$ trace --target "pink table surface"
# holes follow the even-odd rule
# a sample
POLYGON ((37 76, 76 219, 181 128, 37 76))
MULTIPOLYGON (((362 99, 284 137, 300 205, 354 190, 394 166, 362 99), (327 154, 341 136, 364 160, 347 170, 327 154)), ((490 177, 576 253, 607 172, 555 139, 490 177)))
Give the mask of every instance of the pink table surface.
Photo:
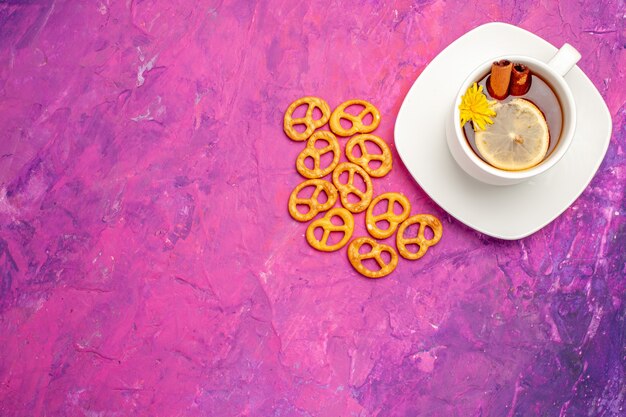
MULTIPOLYGON (((485 1, 474 4, 459 0, 329 2, 261 1, 101 1, 0 0, 0 416, 495 416, 625 416, 626 398, 626 196, 626 34, 624 1, 485 1), (604 96, 615 124, 607 156, 590 186, 562 216, 533 236, 514 243, 492 239, 467 228, 436 206, 411 178, 395 152, 392 127, 404 96, 424 67, 449 43, 474 27, 490 21, 508 21, 559 45, 567 41, 583 53, 579 64, 604 96), (293 163, 303 144, 289 141, 282 132, 282 116, 290 101, 306 94, 320 95, 334 106, 349 98, 366 98, 378 106, 383 116, 378 132, 391 146, 396 163, 390 175, 375 181, 376 192, 399 191, 410 197, 415 211, 436 214, 444 223, 444 239, 418 262, 401 261, 393 275, 377 281, 363 279, 349 266, 345 250, 325 255, 310 248, 303 237, 306 225, 293 221, 285 208, 290 192, 301 180, 293 163)), ((363 216, 357 216, 357 234, 364 234, 363 216)))

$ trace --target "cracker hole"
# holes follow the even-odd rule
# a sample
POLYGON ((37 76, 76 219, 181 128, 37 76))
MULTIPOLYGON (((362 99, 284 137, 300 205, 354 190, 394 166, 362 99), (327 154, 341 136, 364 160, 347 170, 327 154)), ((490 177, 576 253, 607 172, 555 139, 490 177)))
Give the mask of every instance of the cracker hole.
POLYGON ((298 198, 306 199, 310 199, 311 198, 316 187, 312 185, 308 185, 300 190, 297 194, 298 198))
POLYGON ((430 240, 434 238, 434 232, 430 226, 426 226, 424 230, 424 237, 428 240, 430 240))
POLYGON ((366 149, 369 154, 373 154, 382 155, 382 149, 374 142, 370 140, 366 140, 364 143, 366 149))
POLYGON ((367 126, 372 124, 373 120, 373 117, 371 113, 367 113, 363 118, 362 121, 363 125, 367 126))
POLYGON ((365 182, 363 178, 360 173, 355 173, 353 181, 353 185, 358 189, 363 192, 367 192, 367 187, 365 182))
POLYGON ((302 214, 308 214, 308 213, 310 210, 309 206, 304 204, 297 204, 296 207, 298 212, 302 214))
POLYGON ((318 149, 322 149, 330 145, 330 144, 327 139, 322 139, 320 138, 315 141, 314 147, 318 149))
POLYGON ((339 226, 344 225, 343 217, 342 219, 339 215, 335 215, 330 219, 332 224, 335 225, 339 226))
POLYGON ((306 116, 306 113, 308 108, 308 104, 301 104, 295 109, 292 115, 292 117, 293 119, 302 118, 306 116))
POLYGON ((349 194, 348 192, 347 198, 348 202, 352 204, 356 204, 361 202, 361 198, 356 194, 351 192, 349 194))
POLYGON ((342 240, 345 235, 343 232, 333 231, 330 232, 329 238, 326 245, 330 246, 334 245, 338 243, 342 240))
POLYGON ((419 245, 411 243, 412 244, 407 244, 406 247, 407 250, 412 253, 417 253, 419 250, 419 245))
POLYGON ((417 237, 418 235, 419 229, 419 225, 417 222, 416 224, 412 224, 410 225, 406 228, 402 237, 406 239, 412 239, 417 237))
POLYGON ((351 126, 353 125, 351 121, 347 119, 343 118, 340 118, 339 122, 342 128, 346 130, 348 130, 353 127, 351 126))
POLYGON ((321 110, 317 107, 314 107, 312 114, 312 116, 314 120, 318 120, 322 118, 323 114, 321 110))
POLYGON ((379 169, 382 166, 382 162, 377 160, 372 160, 370 161, 369 161, 368 165, 370 169, 375 170, 379 169))
POLYGON ((354 146, 351 151, 352 156, 356 157, 354 158, 359 158, 363 155, 360 147, 357 145, 358 146, 354 146))
POLYGON ((314 160, 311 156, 307 156, 304 160, 304 164, 307 169, 312 170, 314 169, 314 160))
POLYGON ((361 104, 352 104, 347 107, 344 110, 345 113, 351 114, 356 116, 360 114, 365 108, 365 106, 361 104))
POLYGON ((390 228, 390 224, 389 221, 385 220, 380 220, 376 222, 376 227, 381 230, 387 230, 390 228))
POLYGON ((302 133, 306 131, 307 127, 305 124, 300 123, 298 124, 294 124, 293 127, 294 130, 299 133, 302 133))
POLYGON ((333 163, 334 157, 334 153, 332 152, 326 152, 320 156, 320 165, 321 169, 329 167, 333 163))
POLYGON ((395 201, 393 206, 393 210, 394 214, 399 215, 401 215, 402 214, 404 210, 402 205, 397 201, 395 201))
POLYGON ((350 174, 346 171, 345 171, 341 173, 338 178, 338 182, 345 185, 346 184, 348 183, 349 175, 350 174))
POLYGON ((361 254, 366 254, 371 252, 373 248, 371 244, 367 243, 364 243, 359 249, 358 253, 361 254))
POLYGON ((328 196, 325 190, 322 190, 319 195, 318 194, 317 201, 321 204, 323 204, 327 202, 328 200, 328 196))
POLYGON ((376 272, 381 270, 380 266, 376 260, 372 258, 367 258, 369 259, 363 259, 361 262, 364 267, 371 271, 376 272))
POLYGON ((387 210, 388 205, 388 201, 384 199, 378 202, 373 208, 372 213, 374 216, 378 216, 386 212, 387 210))
POLYGON ((314 232, 314 236, 317 241, 321 241, 323 235, 324 229, 321 227, 315 227, 314 232))
POLYGON ((381 257, 385 264, 389 264, 391 261, 391 254, 387 251, 381 251, 381 257))

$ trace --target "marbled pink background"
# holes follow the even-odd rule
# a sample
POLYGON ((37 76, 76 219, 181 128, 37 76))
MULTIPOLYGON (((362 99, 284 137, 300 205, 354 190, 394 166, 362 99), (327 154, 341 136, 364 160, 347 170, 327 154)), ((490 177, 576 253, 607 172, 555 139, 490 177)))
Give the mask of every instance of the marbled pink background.
POLYGON ((624 1, 578 1, 512 0, 473 2, 453 0, 331 2, 144 0, 112 1, 0 0, 0 416, 454 416, 463 417, 626 416, 626 194, 626 34, 624 1), (589 188, 560 218, 533 236, 516 242, 497 241, 470 230, 444 213, 417 186, 397 158, 393 173, 375 182, 378 192, 396 190, 408 195, 416 210, 436 214, 444 221, 444 239, 419 262, 402 261, 393 276, 377 281, 364 280, 351 269, 344 252, 324 254, 313 251, 303 238, 305 227, 289 218, 285 205, 291 190, 300 180, 293 163, 303 144, 289 141, 282 132, 282 114, 291 100, 306 94, 318 94, 334 106, 353 96, 373 101, 384 115, 378 132, 392 147, 395 116, 407 90, 426 65, 450 42, 474 27, 489 21, 506 21, 534 32, 558 46, 567 40, 582 52, 581 66, 607 100, 615 125, 607 157, 589 188))

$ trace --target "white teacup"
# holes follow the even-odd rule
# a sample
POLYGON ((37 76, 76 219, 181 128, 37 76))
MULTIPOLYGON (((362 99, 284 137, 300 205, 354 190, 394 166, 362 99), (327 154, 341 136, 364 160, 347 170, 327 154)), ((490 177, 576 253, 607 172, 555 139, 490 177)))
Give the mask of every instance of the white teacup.
POLYGON ((478 180, 493 185, 510 185, 519 183, 542 173, 554 166, 564 155, 568 149, 573 139, 576 123, 576 111, 574 99, 570 88, 563 77, 580 60, 581 56, 579 52, 569 44, 564 44, 562 48, 546 63, 528 56, 508 56, 496 57, 482 64, 473 71, 462 84, 454 102, 446 126, 447 142, 452 155, 460 167, 468 174, 478 180), (463 128, 460 123, 460 112, 459 107, 462 96, 471 85, 484 77, 489 71, 493 62, 505 59, 512 62, 524 64, 549 84, 560 102, 563 120, 561 134, 556 146, 547 158, 534 167, 520 171, 508 171, 496 168, 484 161, 473 151, 464 135, 463 128))

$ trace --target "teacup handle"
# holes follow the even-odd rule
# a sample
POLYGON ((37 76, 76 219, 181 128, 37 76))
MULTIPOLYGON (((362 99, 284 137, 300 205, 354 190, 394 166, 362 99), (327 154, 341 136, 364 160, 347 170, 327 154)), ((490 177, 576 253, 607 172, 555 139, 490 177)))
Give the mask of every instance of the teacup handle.
POLYGON ((547 64, 555 71, 561 75, 561 76, 565 76, 576 64, 581 58, 581 55, 574 47, 567 43, 565 43, 550 60, 547 64))

